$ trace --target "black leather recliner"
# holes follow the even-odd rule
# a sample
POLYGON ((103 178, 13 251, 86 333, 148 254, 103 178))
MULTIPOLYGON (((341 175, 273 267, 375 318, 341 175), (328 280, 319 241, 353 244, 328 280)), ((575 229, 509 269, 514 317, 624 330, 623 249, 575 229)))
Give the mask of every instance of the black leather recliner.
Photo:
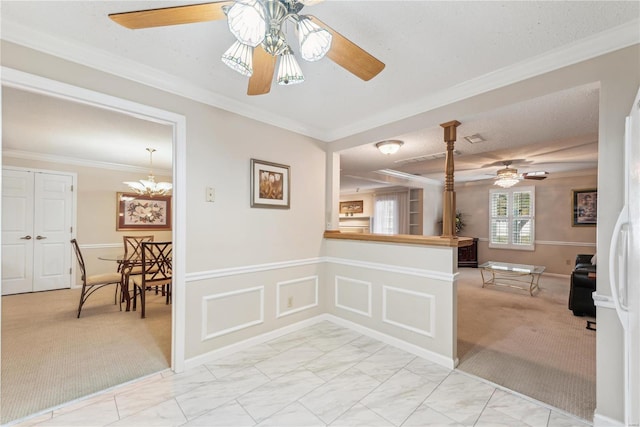
POLYGON ((596 273, 596 265, 591 264, 592 254, 578 254, 576 258, 576 263, 573 271, 571 275, 570 290, 568 306, 575 316, 589 316, 596 317, 596 311, 593 299, 592 294, 596 289, 596 280, 595 276, 590 278, 588 273, 596 273))

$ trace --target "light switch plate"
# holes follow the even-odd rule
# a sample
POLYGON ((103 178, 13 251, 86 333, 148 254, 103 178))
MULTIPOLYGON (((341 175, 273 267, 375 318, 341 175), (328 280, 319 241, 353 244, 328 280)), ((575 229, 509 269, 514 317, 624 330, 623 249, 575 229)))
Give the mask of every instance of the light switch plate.
POLYGON ((215 191, 214 187, 207 187, 206 190, 206 201, 209 202, 214 202, 215 200, 215 191))

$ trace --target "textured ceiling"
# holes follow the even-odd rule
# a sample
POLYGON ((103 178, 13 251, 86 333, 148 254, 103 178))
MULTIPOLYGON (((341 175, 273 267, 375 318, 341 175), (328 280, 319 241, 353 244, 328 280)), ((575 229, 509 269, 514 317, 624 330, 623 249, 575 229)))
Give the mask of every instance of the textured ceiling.
MULTIPOLYGON (((274 84, 270 94, 254 97, 246 96, 247 79, 227 68, 218 58, 234 40, 223 21, 138 30, 122 28, 106 17, 110 13, 194 3, 174 1, 2 1, 1 38, 75 61, 325 141, 332 141, 423 112, 459 99, 462 88, 467 97, 526 78, 530 69, 544 72, 639 42, 640 3, 607 1, 504 2, 372 1, 327 1, 305 9, 387 64, 382 73, 367 83, 360 80, 326 58, 316 63, 300 62, 307 81, 300 85, 282 87, 274 84)), ((589 134, 597 133, 597 88, 588 87, 539 99, 476 117, 456 117, 464 123, 457 133, 462 136, 479 132, 488 142, 476 146, 458 144, 461 153, 455 164, 462 165, 465 157, 495 150, 471 165, 506 156, 532 161, 534 152, 522 148, 516 153, 500 151, 517 147, 552 145, 566 140, 595 141, 589 134)), ((372 142, 356 150, 359 154, 344 153, 343 166, 363 174, 379 168, 390 168, 429 176, 433 165, 417 171, 416 165, 399 165, 387 158, 384 163, 371 148, 372 142)), ((406 142, 399 156, 406 158, 438 152, 441 145, 441 129, 426 129, 414 134, 397 135, 406 142), (438 144, 430 142, 436 133, 438 144)), ((117 135, 108 138, 112 152, 123 153, 125 148, 117 142, 122 138, 117 135)), ((79 137, 88 144, 95 140, 105 141, 97 136, 84 135, 79 137)), ((66 145, 79 151, 68 155, 88 155, 76 143, 66 145)), ((122 160, 103 154, 101 160, 118 163, 122 160)))

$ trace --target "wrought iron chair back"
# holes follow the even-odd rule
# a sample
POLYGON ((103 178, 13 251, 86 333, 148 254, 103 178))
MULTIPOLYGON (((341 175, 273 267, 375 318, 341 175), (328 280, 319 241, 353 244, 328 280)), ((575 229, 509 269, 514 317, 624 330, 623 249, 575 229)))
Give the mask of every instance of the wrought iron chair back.
POLYGON ((82 289, 78 309, 77 317, 79 318, 83 306, 89 297, 97 290, 105 286, 112 285, 116 285, 116 293, 117 291, 117 287, 122 281, 122 277, 120 273, 110 273, 88 276, 87 273, 85 263, 80 249, 76 239, 72 239, 71 242, 73 248, 80 268, 81 279, 82 283, 82 289))
POLYGON ((141 318, 146 317, 145 308, 146 290, 152 289, 158 286, 163 288, 166 299, 166 304, 169 304, 171 297, 172 267, 172 242, 141 242, 142 269, 141 274, 133 276, 134 292, 134 311, 137 297, 139 293, 141 304, 141 318))

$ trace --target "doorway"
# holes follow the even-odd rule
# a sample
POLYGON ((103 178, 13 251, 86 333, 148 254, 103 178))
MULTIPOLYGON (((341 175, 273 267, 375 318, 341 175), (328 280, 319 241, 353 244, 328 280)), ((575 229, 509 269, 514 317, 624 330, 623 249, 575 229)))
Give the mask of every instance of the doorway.
MULTIPOLYGON (((15 70, 3 68, 2 80, 3 89, 10 88, 72 102, 76 106, 89 106, 103 109, 108 112, 120 114, 169 127, 171 135, 171 160, 173 164, 171 175, 174 184, 173 195, 173 216, 171 238, 174 243, 173 259, 175 264, 173 272, 174 283, 184 283, 184 228, 179 224, 184 214, 184 204, 180 194, 184 192, 184 182, 177 177, 184 174, 185 133, 185 120, 183 116, 132 102, 32 75, 15 70)), ((178 373, 184 369, 184 330, 177 318, 184 318, 184 288, 176 285, 173 289, 173 303, 170 307, 171 315, 170 337, 171 345, 170 363, 166 364, 178 373)), ((7 145, 3 143, 3 155, 7 145)), ((111 216, 115 213, 115 209, 110 211, 111 216)), ((99 240, 94 246, 100 246, 99 240)))

